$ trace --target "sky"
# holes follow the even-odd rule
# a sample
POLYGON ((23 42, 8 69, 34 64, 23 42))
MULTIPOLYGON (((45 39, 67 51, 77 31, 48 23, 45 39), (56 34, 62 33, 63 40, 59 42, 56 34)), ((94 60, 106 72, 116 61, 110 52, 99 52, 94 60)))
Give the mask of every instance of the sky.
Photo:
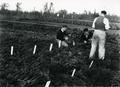
POLYGON ((120 0, 0 0, 0 6, 3 3, 8 3, 9 5, 8 9, 13 10, 17 9, 16 8, 16 5, 14 5, 18 2, 19 2, 23 3, 21 5, 22 10, 25 11, 33 11, 35 9, 37 11, 42 11, 46 2, 51 3, 49 2, 53 2, 54 6, 54 8, 55 12, 56 12, 62 9, 65 9, 69 12, 67 13, 77 12, 75 13, 80 13, 84 12, 84 10, 90 11, 93 12, 96 10, 96 12, 100 12, 102 10, 106 10, 108 14, 111 14, 120 16, 120 0))

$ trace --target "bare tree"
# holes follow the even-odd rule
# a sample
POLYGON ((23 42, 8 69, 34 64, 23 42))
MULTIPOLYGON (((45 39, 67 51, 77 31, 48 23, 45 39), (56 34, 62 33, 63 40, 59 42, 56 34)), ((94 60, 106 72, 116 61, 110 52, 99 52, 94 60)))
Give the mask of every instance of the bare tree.
POLYGON ((50 4, 50 5, 49 7, 47 2, 44 6, 44 13, 53 13, 54 12, 54 8, 53 5, 54 5, 52 1, 50 4))
POLYGON ((9 6, 8 3, 4 3, 0 6, 1 8, 1 10, 7 10, 8 6, 9 6))
POLYGON ((17 12, 21 11, 21 7, 19 6, 23 3, 17 2, 16 6, 16 10, 17 12))
POLYGON ((84 14, 87 15, 88 14, 87 10, 84 10, 84 14))
POLYGON ((49 10, 47 10, 51 13, 55 12, 54 11, 53 5, 54 5, 52 1, 50 4, 49 10))
POLYGON ((48 4, 47 2, 44 6, 44 13, 48 12, 48 4))
POLYGON ((63 19, 67 14, 67 10, 61 10, 58 12, 60 16, 62 16, 63 19))

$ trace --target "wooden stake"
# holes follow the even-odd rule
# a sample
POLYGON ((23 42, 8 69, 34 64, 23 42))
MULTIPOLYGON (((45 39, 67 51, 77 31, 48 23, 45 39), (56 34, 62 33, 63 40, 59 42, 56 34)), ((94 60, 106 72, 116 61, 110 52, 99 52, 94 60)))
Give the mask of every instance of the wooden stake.
POLYGON ((72 78, 74 76, 76 69, 74 69, 71 76, 72 78))
POLYGON ((37 45, 34 46, 33 54, 35 54, 37 45))
POLYGON ((93 62, 92 60, 89 66, 90 69, 93 64, 93 62))
POLYGON ((58 43, 58 48, 62 47, 61 46, 61 40, 59 40, 58 43))
POLYGON ((11 46, 11 55, 13 55, 13 46, 11 46))
POLYGON ((73 46, 75 46, 75 42, 73 40, 73 46))
POLYGON ((51 82, 52 81, 47 81, 45 87, 49 87, 49 86, 51 82))
POLYGON ((51 43, 49 49, 49 51, 52 51, 53 45, 53 43, 51 43))

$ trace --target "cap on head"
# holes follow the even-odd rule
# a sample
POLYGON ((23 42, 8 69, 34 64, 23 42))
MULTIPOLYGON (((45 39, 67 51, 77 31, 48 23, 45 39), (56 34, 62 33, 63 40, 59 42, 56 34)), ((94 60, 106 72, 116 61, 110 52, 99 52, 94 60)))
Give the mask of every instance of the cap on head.
POLYGON ((83 32, 84 30, 84 32, 88 31, 88 28, 84 28, 83 32))
POLYGON ((108 13, 104 10, 100 12, 102 13, 101 14, 107 15, 106 14, 108 13))
POLYGON ((69 26, 66 25, 61 26, 67 28, 69 26))
POLYGON ((68 28, 68 26, 67 25, 63 25, 61 29, 62 31, 66 31, 68 28))

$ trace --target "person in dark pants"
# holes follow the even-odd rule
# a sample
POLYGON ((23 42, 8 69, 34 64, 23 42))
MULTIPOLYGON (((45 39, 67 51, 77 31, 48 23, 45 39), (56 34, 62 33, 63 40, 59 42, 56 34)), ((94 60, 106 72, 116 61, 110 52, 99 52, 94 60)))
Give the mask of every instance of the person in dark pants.
POLYGON ((65 25, 64 24, 60 30, 58 30, 56 37, 58 44, 58 48, 62 47, 60 46, 68 47, 67 41, 68 39, 68 35, 67 31, 68 27, 65 25))

